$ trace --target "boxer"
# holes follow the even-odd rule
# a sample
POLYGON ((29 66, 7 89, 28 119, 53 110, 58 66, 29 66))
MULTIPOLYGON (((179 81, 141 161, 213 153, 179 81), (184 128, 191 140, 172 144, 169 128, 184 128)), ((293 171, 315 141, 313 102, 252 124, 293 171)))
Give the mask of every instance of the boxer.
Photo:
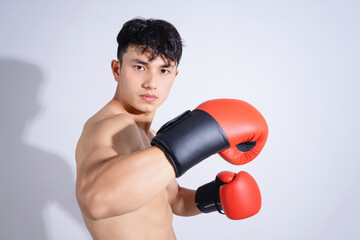
POLYGON ((217 153, 232 164, 242 164, 250 161, 258 155, 265 143, 267 135, 267 125, 260 113, 249 104, 239 100, 221 99, 208 101, 168 122, 156 133, 150 128, 157 108, 166 100, 178 71, 178 67, 182 54, 182 39, 174 26, 164 20, 142 19, 133 19, 124 24, 117 37, 118 46, 117 60, 112 60, 111 65, 112 72, 117 85, 113 98, 101 109, 86 121, 77 145, 75 154, 77 167, 76 196, 86 225, 93 239, 176 239, 172 225, 173 214, 181 216, 190 216, 215 211, 224 212, 230 219, 243 219, 256 214, 261 204, 260 192, 254 179, 245 172, 234 173, 228 172, 220 172, 215 180, 201 187, 197 191, 180 187, 175 180, 192 167, 213 154, 217 153))

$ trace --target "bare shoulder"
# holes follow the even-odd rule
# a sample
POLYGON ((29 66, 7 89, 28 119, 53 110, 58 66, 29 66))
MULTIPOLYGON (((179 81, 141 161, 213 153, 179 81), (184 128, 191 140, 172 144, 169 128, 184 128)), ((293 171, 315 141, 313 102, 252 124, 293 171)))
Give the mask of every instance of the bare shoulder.
POLYGON ((123 155, 128 153, 130 148, 136 141, 139 137, 137 125, 132 118, 125 114, 115 114, 104 117, 93 117, 88 120, 83 127, 83 131, 78 142, 75 155, 78 167, 86 159, 93 159, 90 161, 105 161, 110 158, 119 155, 123 155))
POLYGON ((138 130, 135 121, 129 116, 125 114, 121 113, 119 114, 115 114, 99 120, 94 120, 90 119, 84 124, 83 134, 88 137, 90 136, 93 141, 98 144, 105 145, 111 144, 115 138, 123 133, 126 129, 133 130, 138 130))

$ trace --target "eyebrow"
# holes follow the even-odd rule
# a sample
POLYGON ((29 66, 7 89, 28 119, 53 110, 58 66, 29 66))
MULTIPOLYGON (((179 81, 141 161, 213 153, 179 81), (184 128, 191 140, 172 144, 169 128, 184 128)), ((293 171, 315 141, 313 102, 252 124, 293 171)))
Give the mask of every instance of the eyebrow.
POLYGON ((134 59, 130 62, 140 63, 138 64, 148 65, 149 63, 139 59, 134 59))
POLYGON ((168 63, 161 66, 161 67, 165 68, 169 68, 170 67, 171 68, 175 68, 175 66, 169 62, 168 63))
MULTIPOLYGON (((149 64, 150 63, 139 59, 133 59, 132 62, 138 63, 143 65, 148 66, 149 64)), ((170 68, 168 67, 172 68, 175 68, 175 66, 169 62, 168 63, 160 66, 162 68, 170 68)))

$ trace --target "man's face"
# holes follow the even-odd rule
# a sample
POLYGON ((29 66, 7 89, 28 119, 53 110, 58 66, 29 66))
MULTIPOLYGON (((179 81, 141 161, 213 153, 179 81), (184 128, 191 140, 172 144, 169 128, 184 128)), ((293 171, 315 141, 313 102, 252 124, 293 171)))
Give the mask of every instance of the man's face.
POLYGON ((152 61, 149 62, 150 52, 145 52, 143 55, 136 47, 128 47, 127 51, 123 54, 121 67, 120 65, 117 77, 114 72, 115 78, 118 82, 119 86, 118 90, 116 94, 118 99, 128 111, 138 114, 145 113, 153 113, 167 98, 174 80, 178 72, 175 63, 166 61, 163 57, 160 56, 152 61))

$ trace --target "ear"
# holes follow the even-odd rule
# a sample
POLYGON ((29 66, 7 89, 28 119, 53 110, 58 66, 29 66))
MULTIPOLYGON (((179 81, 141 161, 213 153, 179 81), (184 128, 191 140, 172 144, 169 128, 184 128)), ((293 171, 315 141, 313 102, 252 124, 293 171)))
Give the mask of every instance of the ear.
POLYGON ((175 77, 176 78, 179 72, 180 71, 176 70, 175 77))
POLYGON ((120 69, 120 65, 119 61, 115 60, 112 60, 111 62, 111 66, 112 72, 114 76, 114 80, 117 82, 119 81, 120 69))

